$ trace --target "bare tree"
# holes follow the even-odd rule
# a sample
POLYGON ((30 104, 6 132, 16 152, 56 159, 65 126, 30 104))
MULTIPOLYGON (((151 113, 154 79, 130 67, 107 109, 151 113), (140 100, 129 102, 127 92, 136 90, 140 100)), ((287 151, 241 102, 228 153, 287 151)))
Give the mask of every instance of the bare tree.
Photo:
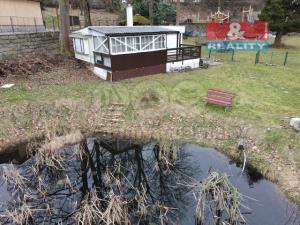
POLYGON ((105 4, 105 7, 107 11, 112 12, 114 11, 113 0, 104 0, 105 4))
POLYGON ((69 36, 70 26, 69 9, 70 3, 69 5, 69 0, 59 0, 60 19, 60 49, 62 53, 69 53, 70 51, 70 43, 69 36))
POLYGON ((179 25, 180 21, 180 0, 177 0, 176 5, 176 25, 179 25))
POLYGON ((84 25, 85 27, 90 26, 92 25, 91 21, 90 10, 90 5, 88 0, 80 0, 80 7, 84 17, 84 25))

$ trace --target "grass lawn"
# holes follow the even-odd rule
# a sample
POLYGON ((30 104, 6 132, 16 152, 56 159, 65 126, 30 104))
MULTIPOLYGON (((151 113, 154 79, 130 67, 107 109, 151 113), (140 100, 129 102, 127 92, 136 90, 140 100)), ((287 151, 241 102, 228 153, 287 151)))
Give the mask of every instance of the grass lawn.
MULTIPOLYGON (((75 79, 63 84, 51 83, 42 85, 34 80, 19 79, 15 77, 8 77, 6 83, 14 82, 16 86, 8 90, 0 89, 1 113, 0 136, 0 148, 28 139, 43 136, 49 139, 56 135, 60 135, 77 130, 85 132, 100 132, 104 131, 131 135, 137 137, 142 133, 146 136, 157 138, 174 138, 216 148, 234 157, 239 157, 235 149, 238 141, 242 138, 247 140, 247 149, 249 156, 249 162, 260 170, 264 175, 277 182, 283 191, 296 202, 300 205, 300 135, 289 126, 289 118, 300 116, 300 64, 292 61, 300 58, 300 37, 285 37, 284 42, 292 47, 288 49, 269 49, 280 58, 289 50, 291 64, 285 67, 281 65, 271 66, 260 64, 254 65, 255 53, 247 53, 239 52, 234 55, 234 62, 226 62, 220 66, 204 69, 195 70, 187 73, 174 73, 149 76, 113 83, 104 82, 93 79, 75 79), (223 108, 212 106, 205 107, 201 98, 211 86, 231 91, 236 94, 234 107, 226 113, 223 108)), ((58 69, 48 73, 45 77, 63 77, 74 70, 58 69)))

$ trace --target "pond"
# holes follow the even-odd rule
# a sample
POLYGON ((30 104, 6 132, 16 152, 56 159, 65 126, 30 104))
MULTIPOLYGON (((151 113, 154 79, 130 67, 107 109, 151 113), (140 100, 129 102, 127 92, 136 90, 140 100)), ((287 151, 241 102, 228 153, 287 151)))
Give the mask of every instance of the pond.
MULTIPOLYGON (((240 164, 235 162, 213 149, 204 148, 191 144, 180 145, 174 142, 159 142, 141 143, 137 141, 124 139, 90 138, 81 143, 58 150, 43 149, 20 165, 1 164, 0 193, 1 193, 0 218, 1 224, 17 224, 21 222, 29 224, 90 224, 94 223, 99 224, 171 224, 194 225, 196 220, 197 203, 199 203, 199 189, 204 183, 206 178, 215 173, 225 176, 241 195, 240 214, 244 220, 240 218, 233 224, 266 225, 300 225, 300 218, 298 208, 281 194, 273 183, 267 180, 259 173, 253 169, 247 167, 243 173, 240 164)), ((205 218, 203 223, 198 221, 198 224, 230 224, 229 214, 224 210, 221 220, 217 220, 212 208, 206 206, 205 211, 205 218)))

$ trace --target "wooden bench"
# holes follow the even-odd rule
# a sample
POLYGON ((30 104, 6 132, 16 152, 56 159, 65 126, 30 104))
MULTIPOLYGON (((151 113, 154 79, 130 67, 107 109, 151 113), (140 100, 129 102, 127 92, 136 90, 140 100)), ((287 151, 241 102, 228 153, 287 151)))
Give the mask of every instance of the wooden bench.
POLYGON ((205 100, 205 105, 208 103, 225 107, 225 111, 230 107, 233 105, 234 94, 230 92, 214 88, 210 88, 207 92, 207 95, 203 97, 204 102, 205 100))

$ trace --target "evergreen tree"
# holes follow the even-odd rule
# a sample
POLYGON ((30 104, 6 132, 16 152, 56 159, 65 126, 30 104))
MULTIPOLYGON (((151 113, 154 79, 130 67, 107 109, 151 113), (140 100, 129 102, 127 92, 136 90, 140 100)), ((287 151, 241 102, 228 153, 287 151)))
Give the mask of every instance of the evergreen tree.
POLYGON ((265 7, 262 11, 261 15, 259 16, 260 20, 267 21, 269 24, 269 29, 274 32, 276 32, 276 35, 274 45, 277 47, 281 46, 282 36, 290 32, 300 32, 300 0, 268 0, 265 7))

